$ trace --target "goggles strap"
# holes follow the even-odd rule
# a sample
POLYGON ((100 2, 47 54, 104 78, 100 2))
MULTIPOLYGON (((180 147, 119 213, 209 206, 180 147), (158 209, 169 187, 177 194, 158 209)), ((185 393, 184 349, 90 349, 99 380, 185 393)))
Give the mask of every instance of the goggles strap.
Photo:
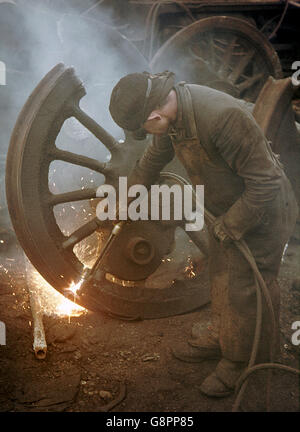
POLYGON ((145 114, 147 105, 152 88, 152 81, 150 77, 148 77, 147 80, 147 88, 145 96, 145 100, 143 108, 143 117, 141 118, 145 119, 145 114))

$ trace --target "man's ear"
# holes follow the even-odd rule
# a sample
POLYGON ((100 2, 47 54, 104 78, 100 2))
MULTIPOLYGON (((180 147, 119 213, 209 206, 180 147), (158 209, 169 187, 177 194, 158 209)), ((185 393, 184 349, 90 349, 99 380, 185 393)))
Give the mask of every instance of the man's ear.
POLYGON ((159 120, 161 119, 161 115, 156 111, 152 111, 148 117, 146 121, 155 120, 159 120))

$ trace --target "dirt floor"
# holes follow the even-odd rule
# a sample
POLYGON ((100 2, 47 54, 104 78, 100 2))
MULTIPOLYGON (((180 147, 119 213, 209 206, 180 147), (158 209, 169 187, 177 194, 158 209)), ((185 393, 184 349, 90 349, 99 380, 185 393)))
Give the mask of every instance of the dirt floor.
MULTIPOLYGON (((209 319, 210 305, 188 314, 162 319, 131 322, 124 322, 99 314, 87 313, 78 317, 60 318, 53 316, 45 317, 44 321, 48 346, 46 360, 36 360, 32 347, 32 321, 21 250, 14 244, 1 255, 0 320, 6 324, 7 334, 6 346, 0 346, 0 411, 82 411, 151 412, 211 412, 230 411, 235 398, 213 399, 201 395, 199 387, 204 378, 213 371, 217 361, 206 361, 200 364, 187 364, 174 359, 169 349, 189 336, 193 322, 209 319)), ((300 276, 300 243, 294 239, 290 244, 281 268, 280 283, 282 288, 281 345, 281 363, 299 368, 299 347, 291 344, 292 322, 300 319, 300 287, 293 281, 300 276)), ((284 412, 299 411, 299 379, 294 375, 274 372, 272 381, 271 410, 284 412)), ((260 372, 250 379, 242 404, 242 411, 265 411, 266 372, 260 372)))

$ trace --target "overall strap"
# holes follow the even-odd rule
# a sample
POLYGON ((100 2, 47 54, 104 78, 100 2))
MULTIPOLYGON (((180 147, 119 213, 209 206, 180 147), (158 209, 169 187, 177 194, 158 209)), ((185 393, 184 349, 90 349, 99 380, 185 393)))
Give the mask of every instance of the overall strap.
MULTIPOLYGON (((205 116, 203 119, 204 124, 200 124, 199 128, 197 128, 191 93, 191 91, 188 84, 185 84, 183 93, 184 95, 184 105, 186 102, 187 112, 188 114, 187 119, 189 127, 193 135, 198 141, 202 148, 205 152, 211 161, 219 166, 225 167, 224 165, 228 166, 216 149, 213 145, 209 136, 207 132, 207 126, 205 123, 205 116)), ((199 117, 201 118, 201 113, 199 117)))
POLYGON ((186 137, 189 139, 198 139, 198 135, 197 130, 195 119, 193 106, 192 101, 191 94, 187 86, 184 82, 180 83, 179 82, 180 93, 182 100, 182 101, 184 108, 185 118, 187 123, 187 127, 186 131, 187 133, 186 137))

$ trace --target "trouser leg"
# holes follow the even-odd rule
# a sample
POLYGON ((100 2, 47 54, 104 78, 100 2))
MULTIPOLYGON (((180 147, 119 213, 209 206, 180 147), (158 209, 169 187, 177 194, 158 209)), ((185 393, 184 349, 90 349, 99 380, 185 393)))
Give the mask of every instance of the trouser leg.
MULTIPOLYGON (((211 256, 209 265, 211 288, 212 312, 212 320, 214 328, 218 329, 220 345, 223 357, 236 362, 249 361, 252 348, 256 322, 256 307, 257 309, 255 281, 253 273, 247 261, 233 243, 225 246, 219 243, 213 238, 211 238, 211 256)), ((259 357, 260 361, 268 361, 269 343, 271 339, 271 320, 265 302, 263 302, 263 315, 262 334, 259 357)), ((278 336, 279 306, 279 289, 275 278, 269 275, 266 279, 267 286, 271 295, 276 318, 276 333, 278 336)))

